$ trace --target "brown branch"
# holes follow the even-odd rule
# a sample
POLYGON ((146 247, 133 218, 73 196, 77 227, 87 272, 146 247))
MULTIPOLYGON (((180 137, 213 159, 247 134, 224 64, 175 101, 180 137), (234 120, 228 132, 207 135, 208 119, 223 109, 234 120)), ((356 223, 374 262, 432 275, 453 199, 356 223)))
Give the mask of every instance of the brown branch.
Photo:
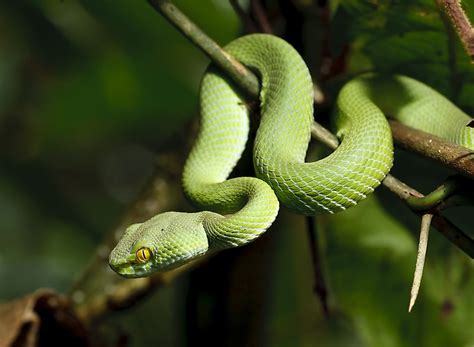
POLYGON ((468 18, 461 5, 461 0, 443 0, 442 3, 445 11, 455 29, 463 44, 467 53, 471 57, 471 61, 474 62, 474 31, 468 18))
POLYGON ((457 64, 457 52, 456 48, 457 44, 456 39, 456 33, 451 24, 451 21, 444 9, 444 4, 441 3, 441 0, 437 0, 437 5, 440 16, 443 23, 444 28, 446 32, 446 40, 448 56, 448 64, 450 79, 451 96, 454 102, 458 100, 460 91, 463 84, 460 81, 460 77, 457 64))
POLYGON ((436 136, 425 132, 408 127, 396 121, 389 120, 395 144, 404 149, 417 153, 421 155, 435 160, 455 170, 474 180, 474 153, 466 148, 447 141, 436 136))

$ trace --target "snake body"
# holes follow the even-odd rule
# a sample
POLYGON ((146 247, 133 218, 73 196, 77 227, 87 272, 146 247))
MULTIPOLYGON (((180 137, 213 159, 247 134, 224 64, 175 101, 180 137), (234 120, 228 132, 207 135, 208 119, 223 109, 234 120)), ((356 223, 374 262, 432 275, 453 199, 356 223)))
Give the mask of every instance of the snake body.
POLYGON ((472 149, 474 136, 472 128, 466 126, 472 119, 437 92, 424 84, 405 76, 384 77, 375 75, 363 75, 348 82, 341 90, 337 100, 334 122, 338 137, 343 141, 335 152, 319 161, 306 163, 305 158, 310 138, 313 115, 313 88, 310 74, 304 62, 294 48, 283 40, 270 35, 254 34, 237 39, 225 47, 226 51, 257 73, 261 80, 260 108, 261 121, 256 135, 253 154, 256 177, 242 177, 227 179, 240 157, 246 144, 249 130, 248 110, 240 94, 222 73, 212 66, 207 71, 202 81, 200 94, 201 120, 199 135, 186 163, 183 174, 183 185, 186 196, 199 208, 206 211, 196 213, 168 212, 160 214, 143 223, 129 226, 110 256, 109 263, 114 270, 126 277, 142 277, 159 270, 167 270, 181 265, 203 254, 248 243, 266 231, 275 219, 279 209, 279 201, 295 212, 308 215, 337 212, 355 205, 377 187, 392 167, 393 147, 390 129, 385 115, 389 115, 412 127, 424 130, 472 149))

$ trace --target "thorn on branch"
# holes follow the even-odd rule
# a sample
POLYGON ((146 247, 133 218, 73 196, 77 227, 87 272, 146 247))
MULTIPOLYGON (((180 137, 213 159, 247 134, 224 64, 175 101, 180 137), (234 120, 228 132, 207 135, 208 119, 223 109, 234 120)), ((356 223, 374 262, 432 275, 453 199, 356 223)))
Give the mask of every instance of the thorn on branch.
POLYGON ((422 216, 418 248, 417 256, 414 275, 413 282, 411 290, 409 308, 408 310, 410 313, 416 301, 421 283, 426 255, 430 225, 434 214, 427 213, 422 216))

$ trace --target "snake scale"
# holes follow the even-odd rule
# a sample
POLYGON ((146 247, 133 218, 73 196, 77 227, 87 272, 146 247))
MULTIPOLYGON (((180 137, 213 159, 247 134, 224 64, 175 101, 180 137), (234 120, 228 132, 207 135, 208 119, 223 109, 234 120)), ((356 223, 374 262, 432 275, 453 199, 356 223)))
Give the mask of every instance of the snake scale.
POLYGON ((280 202, 297 213, 308 215, 339 212, 355 205, 375 189, 390 170, 393 162, 393 147, 391 133, 385 115, 390 115, 405 124, 434 134, 469 148, 474 149, 474 130, 467 125, 472 119, 440 94, 424 84, 406 76, 380 76, 373 74, 362 75, 348 82, 341 90, 337 99, 334 124, 341 144, 332 154, 316 162, 305 163, 305 158, 310 138, 313 115, 313 89, 311 77, 306 64, 294 48, 282 39, 267 34, 253 34, 236 39, 225 47, 226 51, 257 73, 261 81, 260 103, 261 119, 254 143, 253 158, 256 177, 242 177, 227 179, 240 157, 246 144, 249 130, 248 110, 239 92, 217 68, 210 66, 203 77, 200 93, 201 121, 199 134, 185 165, 183 176, 184 192, 191 202, 204 211, 194 213, 172 212, 161 213, 145 222, 129 226, 111 253, 109 263, 113 270, 125 277, 144 277, 155 271, 165 271, 179 266, 203 254, 243 245, 255 239, 269 228, 277 215, 280 202))

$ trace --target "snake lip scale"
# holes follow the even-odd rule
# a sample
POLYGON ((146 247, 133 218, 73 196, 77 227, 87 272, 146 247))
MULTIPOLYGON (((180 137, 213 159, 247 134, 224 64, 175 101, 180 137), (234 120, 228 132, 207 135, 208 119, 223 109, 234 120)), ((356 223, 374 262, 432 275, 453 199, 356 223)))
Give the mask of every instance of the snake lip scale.
POLYGON ((306 64, 293 47, 282 39, 266 34, 252 34, 237 39, 226 46, 225 50, 259 75, 261 79, 260 104, 261 118, 254 142, 253 159, 256 176, 227 179, 245 148, 249 131, 248 110, 239 92, 222 72, 212 65, 207 70, 201 83, 200 96, 201 120, 199 134, 186 162, 183 173, 183 188, 187 197, 201 212, 166 212, 157 215, 147 221, 129 226, 108 258, 112 269, 124 277, 144 277, 156 271, 165 271, 182 265, 202 255, 247 244, 267 230, 277 216, 280 202, 296 213, 308 215, 339 212, 351 207, 373 192, 391 169, 393 162, 393 145, 390 129, 385 115, 390 115, 406 125, 431 133, 474 150, 474 129, 470 127, 472 119, 447 99, 429 86, 407 76, 367 74, 361 75, 346 83, 340 91, 335 105, 334 124, 336 134, 342 141, 339 147, 330 155, 318 161, 308 163, 304 162, 310 138, 313 115, 313 89, 311 77, 306 64))

